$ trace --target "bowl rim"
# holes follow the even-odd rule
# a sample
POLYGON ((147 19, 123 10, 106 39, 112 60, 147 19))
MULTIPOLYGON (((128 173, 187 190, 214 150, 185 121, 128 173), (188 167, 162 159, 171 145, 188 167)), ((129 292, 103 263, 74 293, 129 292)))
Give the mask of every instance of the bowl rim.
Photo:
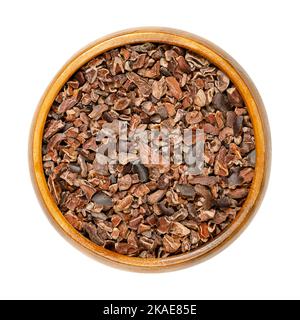
POLYGON ((40 100, 33 118, 30 136, 29 151, 29 163, 32 181, 38 198, 48 217, 61 234, 86 253, 93 256, 110 265, 136 271, 162 271, 175 269, 197 263, 219 252, 235 239, 248 224, 256 212, 261 202, 265 192, 270 172, 271 156, 271 142, 269 125, 262 99, 250 78, 243 69, 231 56, 211 42, 203 38, 187 32, 175 29, 156 27, 144 27, 124 30, 105 36, 91 43, 79 51, 63 66, 50 83, 40 100), (93 58, 106 51, 128 44, 142 43, 144 42, 165 43, 185 48, 206 58, 227 75, 239 91, 245 103, 253 125, 256 145, 256 164, 254 178, 247 197, 235 220, 218 236, 199 248, 185 253, 165 258, 153 258, 149 259, 134 257, 129 257, 109 250, 97 245, 85 237, 69 224, 57 206, 48 188, 42 165, 42 139, 45 122, 50 108, 57 94, 69 78, 82 66, 93 58))

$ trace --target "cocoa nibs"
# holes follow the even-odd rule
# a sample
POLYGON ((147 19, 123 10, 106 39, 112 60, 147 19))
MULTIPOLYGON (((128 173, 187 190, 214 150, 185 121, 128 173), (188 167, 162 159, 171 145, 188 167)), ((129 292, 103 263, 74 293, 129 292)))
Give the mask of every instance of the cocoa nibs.
POLYGON ((204 58, 179 47, 163 44, 144 43, 135 45, 129 45, 106 52, 90 61, 74 74, 57 96, 48 115, 43 135, 43 166, 49 189, 60 210, 71 225, 96 244, 125 255, 146 258, 160 258, 187 252, 200 247, 218 235, 234 220, 246 198, 254 175, 255 161, 255 143, 252 125, 248 112, 238 91, 225 74, 204 58), (190 143, 183 142, 184 151, 196 144, 199 139, 192 133, 198 130, 203 131, 203 164, 200 172, 190 170, 190 157, 178 162, 175 158, 176 151, 182 140, 180 135, 172 135, 176 130, 181 134, 188 129, 190 133, 190 143), (165 162, 162 155, 164 146, 163 130, 167 130, 167 136, 171 137, 169 163, 165 162), (127 126, 127 154, 123 155, 122 143, 123 139, 120 129, 125 122, 127 126), (158 136, 151 135, 149 145, 131 138, 138 136, 149 136, 152 131, 160 132, 158 136), (156 161, 149 161, 149 150, 155 150, 156 161), (108 148, 116 145, 115 149, 108 148))

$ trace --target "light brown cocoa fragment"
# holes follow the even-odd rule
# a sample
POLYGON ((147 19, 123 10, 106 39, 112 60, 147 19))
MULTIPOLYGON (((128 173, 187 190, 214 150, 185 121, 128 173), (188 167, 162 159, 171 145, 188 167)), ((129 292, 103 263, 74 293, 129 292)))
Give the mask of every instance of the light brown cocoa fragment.
POLYGON ((195 184, 199 184, 205 186, 211 186, 215 184, 219 181, 219 178, 215 176, 190 176, 189 179, 189 183, 193 185, 195 184))
POLYGON ((164 196, 166 194, 166 190, 158 190, 154 192, 149 195, 148 196, 148 203, 153 205, 154 203, 158 203, 164 196))
POLYGON ((77 95, 71 96, 73 97, 68 98, 61 103, 58 108, 58 114, 60 114, 64 113, 68 110, 75 106, 75 105, 77 102, 77 95))
POLYGON ((163 234, 168 233, 171 225, 171 223, 168 218, 164 217, 160 217, 158 220, 158 224, 157 231, 161 234, 163 234))
POLYGON ((144 184, 140 184, 135 190, 133 194, 134 196, 139 198, 144 196, 148 194, 149 192, 150 194, 150 189, 144 184))
POLYGON ((128 190, 131 187, 132 183, 132 178, 130 174, 128 174, 118 179, 118 186, 120 191, 128 190))
POLYGON ((152 85, 152 94, 155 98, 159 100, 162 97, 166 94, 167 88, 166 82, 164 77, 163 77, 158 81, 154 81, 152 85))
POLYGON ((164 105, 167 111, 169 117, 173 117, 176 113, 175 106, 173 104, 169 103, 165 103, 164 105))
POLYGON ((180 240, 176 239, 169 235, 165 235, 163 238, 163 246, 165 251, 169 253, 173 253, 177 251, 180 247, 181 245, 180 240))
POLYGON ((51 120, 45 129, 44 134, 44 139, 48 139, 63 128, 64 128, 65 124, 60 120, 51 120))
POLYGON ((133 199, 132 195, 128 195, 122 199, 117 201, 117 202, 113 207, 116 212, 120 212, 125 211, 130 208, 131 205, 133 201, 133 199))
POLYGON ((140 224, 143 220, 143 216, 139 216, 135 218, 130 220, 128 225, 131 229, 136 230, 137 230, 140 224))
POLYGON ((166 80, 167 85, 171 95, 177 99, 180 99, 182 96, 182 91, 178 82, 175 77, 167 77, 166 80))
POLYGON ((83 224, 82 220, 79 219, 76 215, 69 211, 64 215, 64 216, 69 223, 76 229, 79 231, 83 230, 82 229, 83 224))
POLYGON ((170 230, 170 233, 180 237, 188 236, 186 235, 190 234, 190 229, 189 229, 182 224, 178 222, 172 222, 170 230))
POLYGON ((154 249, 155 245, 155 241, 152 239, 150 239, 144 236, 139 239, 139 242, 143 248, 144 248, 151 251, 154 249))

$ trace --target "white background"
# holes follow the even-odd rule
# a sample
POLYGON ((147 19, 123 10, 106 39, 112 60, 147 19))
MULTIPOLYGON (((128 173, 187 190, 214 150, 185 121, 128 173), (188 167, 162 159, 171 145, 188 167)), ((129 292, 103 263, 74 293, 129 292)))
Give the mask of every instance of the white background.
POLYGON ((0 151, 0 299, 16 298, 123 299, 227 299, 300 298, 300 218, 299 201, 300 195, 299 152, 300 108, 300 35, 299 1, 198 1, 173 1, 152 0, 124 1, 120 0, 102 1, 16 1, 8 0, 0 3, 0 151), (29 128, 37 103, 47 85, 58 70, 73 53, 88 43, 104 35, 126 28, 148 25, 174 27, 200 35, 214 42, 234 57, 249 74, 260 92, 266 107, 272 132, 273 152, 272 171, 268 191, 257 215, 245 232, 227 249, 208 261, 190 268, 170 273, 154 274, 142 274, 123 271, 106 266, 85 256, 63 239, 49 223, 38 203, 30 181, 27 156, 29 128))

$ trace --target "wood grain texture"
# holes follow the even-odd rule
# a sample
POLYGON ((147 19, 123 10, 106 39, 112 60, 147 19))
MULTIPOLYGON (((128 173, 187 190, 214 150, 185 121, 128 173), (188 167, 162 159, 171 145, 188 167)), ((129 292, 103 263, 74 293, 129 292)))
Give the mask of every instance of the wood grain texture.
POLYGON ((37 195, 47 215, 61 234, 86 253, 109 265, 125 268, 127 270, 142 271, 167 271, 197 263, 217 253, 235 239, 247 225, 257 210, 262 200, 267 184, 270 170, 271 154, 271 140, 268 122, 263 103, 254 85, 246 73, 237 62, 220 48, 208 41, 202 38, 183 31, 165 28, 153 27, 148 27, 127 30, 112 34, 97 40, 78 52, 60 70, 49 85, 40 101, 33 119, 30 138, 29 151, 29 161, 32 180, 37 195), (127 44, 142 43, 144 42, 152 42, 173 44, 195 52, 207 59, 221 70, 225 72, 239 91, 246 105, 253 125, 256 144, 256 162, 255 175, 247 199, 233 223, 224 231, 210 242, 193 251, 166 258, 154 259, 146 259, 122 255, 103 248, 95 244, 83 236, 68 223, 57 206, 48 188, 42 165, 42 140, 44 127, 47 115, 55 98, 70 76, 91 59, 106 51, 127 44))

